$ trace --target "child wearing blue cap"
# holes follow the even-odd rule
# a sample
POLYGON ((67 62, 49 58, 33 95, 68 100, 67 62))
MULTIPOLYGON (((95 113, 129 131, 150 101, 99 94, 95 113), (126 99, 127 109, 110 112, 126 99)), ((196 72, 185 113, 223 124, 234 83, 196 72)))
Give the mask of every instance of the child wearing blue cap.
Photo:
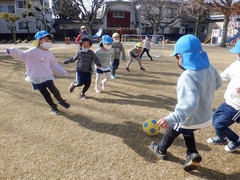
POLYGON ((153 59, 149 52, 150 52, 151 46, 150 36, 148 33, 145 37, 145 38, 142 42, 143 46, 143 50, 140 56, 140 60, 145 52, 146 52, 148 57, 149 57, 152 62, 153 60, 153 59))
POLYGON ((54 114, 60 114, 56 104, 53 101, 49 92, 50 91, 54 96, 57 100, 59 104, 68 109, 70 106, 61 96, 59 91, 54 84, 53 79, 54 81, 53 70, 59 71, 58 72, 66 77, 67 73, 63 68, 57 61, 54 55, 48 50, 52 44, 52 39, 50 34, 47 31, 43 30, 36 33, 34 37, 37 47, 32 48, 24 52, 16 48, 12 48, 6 49, 6 53, 10 55, 17 60, 25 62, 26 67, 27 69, 26 76, 25 80, 31 82, 34 90, 39 90, 51 108, 51 112, 54 114))
POLYGON ((224 82, 225 81, 229 81, 229 83, 226 91, 224 95, 225 102, 222 103, 214 113, 213 116, 213 126, 215 130, 216 136, 216 137, 209 138, 207 141, 210 144, 224 144, 225 146, 225 151, 230 152, 234 151, 235 150, 240 147, 240 137, 234 131, 229 128, 232 124, 236 123, 240 123, 240 41, 239 39, 234 48, 230 49, 230 52, 237 54, 237 60, 234 62, 220 74, 224 82), (229 141, 227 145, 227 143, 228 139, 229 141))
POLYGON ((111 79, 111 62, 113 61, 114 57, 114 52, 112 48, 113 41, 111 37, 108 35, 104 35, 103 37, 102 35, 102 40, 99 44, 99 48, 95 50, 96 55, 100 62, 101 66, 102 67, 98 68, 96 66, 96 74, 95 89, 96 93, 100 93, 101 92, 100 87, 100 81, 102 85, 102 91, 106 90, 106 85, 107 81, 111 79), (101 76, 104 74, 105 72, 106 77, 101 81, 101 76))
POLYGON ((166 160, 167 158, 167 150, 172 144, 176 137, 182 134, 184 138, 187 149, 187 157, 182 169, 186 171, 191 171, 197 168, 198 165, 202 159, 196 148, 194 133, 195 130, 209 126, 211 126, 212 120, 212 107, 214 94, 215 90, 219 89, 222 84, 222 80, 221 77, 214 67, 210 63, 207 54, 202 49, 201 43, 197 37, 193 35, 184 35, 176 43, 172 56, 176 56, 178 66, 185 70, 178 79, 177 86, 177 94, 178 100, 174 111, 165 117, 159 119, 157 123, 161 128, 166 129, 166 131, 160 143, 154 142, 151 143, 150 150, 161 159, 166 160))

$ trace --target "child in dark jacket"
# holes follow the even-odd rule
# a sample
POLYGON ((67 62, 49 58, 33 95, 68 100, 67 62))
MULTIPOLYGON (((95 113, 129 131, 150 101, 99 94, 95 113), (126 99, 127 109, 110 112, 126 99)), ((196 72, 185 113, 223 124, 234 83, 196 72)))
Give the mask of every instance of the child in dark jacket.
POLYGON ((90 48, 92 45, 92 41, 88 38, 84 38, 80 40, 79 44, 80 48, 76 55, 66 60, 65 60, 64 64, 75 62, 77 59, 78 61, 76 69, 76 81, 71 83, 70 88, 69 86, 69 91, 72 92, 75 88, 76 87, 84 85, 82 92, 79 95, 80 98, 86 99, 86 95, 85 94, 86 92, 89 88, 91 84, 91 80, 92 68, 93 63, 95 63, 98 69, 99 67, 100 69, 101 65, 96 55, 90 48))

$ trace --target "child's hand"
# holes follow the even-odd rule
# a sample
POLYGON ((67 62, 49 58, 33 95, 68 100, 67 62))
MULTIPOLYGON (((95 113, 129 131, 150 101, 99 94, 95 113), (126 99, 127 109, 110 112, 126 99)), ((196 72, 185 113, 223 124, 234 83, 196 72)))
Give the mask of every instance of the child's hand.
POLYGON ((6 49, 6 53, 9 54, 10 54, 10 53, 9 49, 6 49))
POLYGON ((98 65, 97 63, 97 68, 101 68, 102 67, 100 63, 98 65))
POLYGON ((240 88, 236 88, 236 91, 239 95, 240 93, 240 88))
POLYGON ((69 63, 68 60, 66 60, 62 63, 64 64, 68 64, 69 63))
POLYGON ((171 125, 163 118, 159 120, 158 120, 157 124, 159 124, 157 125, 164 129, 166 129, 171 125))

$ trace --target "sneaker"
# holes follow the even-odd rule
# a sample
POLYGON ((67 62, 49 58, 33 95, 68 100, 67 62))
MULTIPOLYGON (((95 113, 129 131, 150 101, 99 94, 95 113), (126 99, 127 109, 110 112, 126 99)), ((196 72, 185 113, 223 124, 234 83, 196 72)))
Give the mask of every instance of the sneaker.
POLYGON ((57 105, 54 105, 52 108, 51 112, 53 113, 51 114, 59 115, 60 113, 57 107, 57 105))
POLYGON ((126 69, 126 70, 130 72, 130 70, 127 66, 126 69))
POLYGON ((162 152, 158 150, 158 143, 154 142, 152 142, 150 146, 149 147, 149 148, 153 153, 155 155, 160 159, 163 160, 167 160, 167 154, 162 152))
POLYGON ((198 164, 201 162, 202 158, 198 153, 190 153, 187 157, 187 159, 183 166, 183 169, 186 171, 191 171, 197 168, 198 164))
POLYGON ((100 93, 102 92, 98 89, 94 90, 97 92, 95 93, 100 93))
POLYGON ((58 101, 59 104, 65 108, 69 108, 70 107, 70 103, 69 105, 65 100, 60 100, 62 101, 58 101))
POLYGON ((75 90, 74 82, 72 82, 69 88, 69 91, 72 92, 73 92, 74 88, 75 90))
POLYGON ((111 78, 114 79, 117 77, 113 75, 112 76, 111 74, 111 78))
POLYGON ((226 145, 227 143, 227 138, 221 139, 217 136, 215 137, 214 137, 207 139, 207 141, 209 144, 213 144, 226 145))
POLYGON ((225 151, 230 152, 234 151, 235 150, 240 147, 240 141, 236 142, 230 141, 225 147, 225 151))
POLYGON ((106 82, 102 81, 102 90, 105 91, 106 89, 106 82))
POLYGON ((141 67, 140 70, 145 71, 145 68, 141 67))
POLYGON ((79 98, 83 99, 87 99, 87 96, 84 94, 80 93, 79 96, 79 98))

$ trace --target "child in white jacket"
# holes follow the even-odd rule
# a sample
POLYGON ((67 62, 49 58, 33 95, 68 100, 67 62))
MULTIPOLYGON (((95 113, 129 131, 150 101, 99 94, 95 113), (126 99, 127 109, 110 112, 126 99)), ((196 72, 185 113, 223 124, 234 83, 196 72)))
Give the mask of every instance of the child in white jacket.
POLYGON ((146 38, 142 41, 143 45, 143 50, 140 56, 140 59, 142 59, 143 54, 146 52, 151 61, 153 61, 153 59, 149 52, 150 52, 151 46, 150 35, 148 34, 144 37, 146 38))
POLYGON ((209 144, 227 144, 226 146, 225 147, 225 151, 230 152, 234 151, 235 150, 240 147, 240 137, 233 131, 228 127, 235 123, 240 123, 240 41, 239 39, 234 48, 230 49, 230 52, 237 54, 237 61, 234 62, 220 74, 223 80, 226 81, 230 81, 228 85, 227 89, 224 95, 225 101, 218 108, 214 113, 213 116, 213 125, 215 130, 216 136, 216 137, 209 138, 207 141, 209 144), (228 139, 229 140, 228 144, 227 143, 228 139))
POLYGON ((17 60, 25 62, 26 67, 27 71, 25 80, 31 82, 34 90, 39 90, 41 94, 42 94, 46 101, 52 109, 51 110, 52 114, 60 114, 56 104, 53 101, 49 92, 50 91, 58 101, 59 104, 68 109, 71 106, 64 100, 63 100, 59 91, 54 84, 53 79, 54 81, 53 70, 59 71, 58 72, 66 77, 67 73, 63 68, 57 61, 54 55, 48 50, 51 46, 52 43, 51 36, 47 31, 43 30, 38 32, 34 36, 37 41, 38 46, 30 49, 24 52, 16 48, 12 48, 6 49, 6 53, 10 55, 17 60))

